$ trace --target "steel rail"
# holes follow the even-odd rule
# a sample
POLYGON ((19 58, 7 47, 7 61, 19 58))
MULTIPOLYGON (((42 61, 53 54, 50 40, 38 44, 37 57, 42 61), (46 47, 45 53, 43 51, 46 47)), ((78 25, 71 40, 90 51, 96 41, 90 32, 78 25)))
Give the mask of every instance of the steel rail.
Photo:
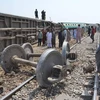
POLYGON ((3 96, 0 100, 7 100, 16 92, 26 84, 30 81, 36 77, 36 75, 35 75, 33 76, 32 76, 28 79, 22 83, 17 87, 8 93, 7 95, 3 96))
MULTIPOLYGON (((92 100, 97 100, 98 88, 98 83, 99 85, 98 81, 99 83, 98 78, 98 70, 96 65, 95 79, 94 86, 94 91, 92 100)), ((98 35, 97 48, 98 48, 100 43, 100 39, 99 41, 100 37, 98 35)))
POLYGON ((95 77, 94 88, 93 99, 91 100, 97 100, 98 87, 98 72, 95 72, 95 77))

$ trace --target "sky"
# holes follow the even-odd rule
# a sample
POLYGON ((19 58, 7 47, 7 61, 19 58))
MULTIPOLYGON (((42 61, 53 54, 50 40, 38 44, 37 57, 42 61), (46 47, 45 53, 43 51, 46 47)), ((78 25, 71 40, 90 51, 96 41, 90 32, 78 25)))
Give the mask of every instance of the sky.
POLYGON ((35 9, 39 10, 38 11, 39 17, 40 20, 41 18, 41 12, 42 10, 46 11, 46 20, 52 21, 55 22, 76 22, 93 23, 100 23, 100 11, 99 13, 100 7, 100 0, 0 0, 0 13, 4 13, 9 14, 21 16, 33 18, 35 18, 34 13, 35 9))

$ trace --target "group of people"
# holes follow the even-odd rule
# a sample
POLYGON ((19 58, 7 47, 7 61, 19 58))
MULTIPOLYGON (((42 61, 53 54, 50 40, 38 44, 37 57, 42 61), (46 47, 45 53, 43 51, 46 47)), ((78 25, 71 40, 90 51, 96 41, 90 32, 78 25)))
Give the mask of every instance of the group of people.
POLYGON ((70 31, 68 29, 64 28, 63 30, 62 28, 58 34, 59 44, 59 48, 62 47, 63 41, 65 40, 69 42, 71 38, 70 33, 70 31))
POLYGON ((76 39, 76 43, 81 43, 81 37, 83 37, 84 31, 84 27, 81 28, 80 25, 81 24, 79 24, 77 29, 73 29, 69 30, 67 27, 67 29, 65 28, 60 30, 59 34, 58 35, 59 43, 59 47, 63 47, 62 46, 64 40, 69 42, 71 39, 72 38, 76 39))
MULTIPOLYGON (((46 13, 43 9, 43 11, 41 11, 41 16, 42 20, 45 20, 46 18, 46 13)), ((39 18, 38 15, 38 10, 36 8, 35 13, 35 18, 39 18)))
MULTIPOLYGON (((80 25, 80 23, 76 29, 70 30, 68 28, 64 28, 62 29, 61 27, 61 29, 58 33, 59 44, 59 48, 63 46, 62 45, 64 41, 68 41, 68 43, 71 39, 72 38, 76 40, 76 43, 81 43, 81 38, 83 37, 84 33, 84 27, 81 28, 80 25)), ((38 46, 41 46, 41 42, 43 42, 43 46, 46 46, 46 44, 48 48, 55 47, 56 47, 56 42, 55 44, 56 40, 56 36, 54 28, 49 28, 46 30, 43 29, 41 32, 39 29, 38 36, 38 46)), ((95 29, 92 25, 91 29, 89 26, 88 31, 88 33, 92 40, 93 43, 94 41, 94 35, 96 31, 96 27, 95 29)))
POLYGON ((44 47, 45 46, 47 45, 48 48, 55 47, 56 45, 55 41, 56 37, 55 39, 56 35, 55 37, 55 32, 53 28, 51 29, 49 28, 46 30, 43 29, 41 32, 39 29, 38 34, 38 46, 42 46, 41 45, 42 42, 44 47))
POLYGON ((94 36, 96 32, 96 27, 91 26, 91 28, 89 25, 88 30, 88 34, 92 40, 92 44, 94 41, 94 36))

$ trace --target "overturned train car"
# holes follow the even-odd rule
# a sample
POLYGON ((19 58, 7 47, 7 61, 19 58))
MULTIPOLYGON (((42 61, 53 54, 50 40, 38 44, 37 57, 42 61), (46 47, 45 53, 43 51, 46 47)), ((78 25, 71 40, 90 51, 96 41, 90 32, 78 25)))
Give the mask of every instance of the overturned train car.
POLYGON ((8 14, 0 13, 0 52, 2 52, 4 48, 8 46, 8 45, 15 44, 19 44, 21 45, 26 42, 36 42, 37 38, 36 39, 37 33, 37 31, 47 27, 54 26, 57 32, 57 29, 58 31, 60 26, 58 24, 48 21, 47 21, 36 19, 30 18, 18 16, 8 14))

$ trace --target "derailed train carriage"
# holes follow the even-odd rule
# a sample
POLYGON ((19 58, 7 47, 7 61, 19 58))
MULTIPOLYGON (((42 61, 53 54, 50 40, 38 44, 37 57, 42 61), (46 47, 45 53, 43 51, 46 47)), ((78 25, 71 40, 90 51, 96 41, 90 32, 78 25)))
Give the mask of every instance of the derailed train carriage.
POLYGON ((8 14, 0 13, 0 52, 2 52, 4 48, 8 46, 8 45, 15 44, 22 44, 26 42, 35 42, 37 40, 36 35, 37 37, 37 32, 38 30, 42 30, 44 28, 46 29, 47 27, 54 26, 57 32, 58 29, 59 31, 60 24, 54 23, 50 21, 48 21, 36 19, 25 17, 17 16, 8 14))

